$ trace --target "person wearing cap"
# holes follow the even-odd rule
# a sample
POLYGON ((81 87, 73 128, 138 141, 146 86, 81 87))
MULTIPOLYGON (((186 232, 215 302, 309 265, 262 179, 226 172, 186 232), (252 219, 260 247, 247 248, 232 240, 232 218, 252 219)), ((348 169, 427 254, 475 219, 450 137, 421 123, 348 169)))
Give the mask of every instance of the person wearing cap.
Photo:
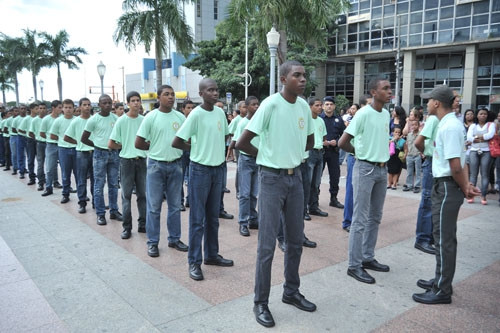
POLYGON ((384 78, 376 78, 369 81, 368 88, 372 97, 372 103, 360 109, 347 128, 339 141, 339 146, 347 152, 355 155, 356 159, 352 173, 353 200, 354 206, 349 238, 349 266, 346 274, 363 283, 373 284, 376 280, 364 269, 369 269, 386 273, 390 270, 389 266, 379 263, 375 258, 375 248, 377 240, 379 226, 382 220, 383 208, 386 194, 387 162, 389 158, 389 146, 387 142, 387 135, 389 131, 390 113, 382 107, 391 100, 392 92, 389 80, 384 78))
POLYGON ((344 122, 341 116, 335 112, 336 107, 334 98, 329 96, 328 96, 323 99, 323 113, 319 115, 324 121, 327 132, 326 138, 323 142, 324 151, 323 158, 323 171, 325 166, 328 166, 330 187, 329 186, 330 198, 330 206, 343 209, 344 205, 339 202, 337 198, 339 189, 340 172, 339 151, 338 141, 346 127, 344 122))
POLYGON ((434 179, 431 197, 432 201, 432 211, 433 233, 436 249, 436 265, 434 278, 429 280, 418 280, 417 285, 427 291, 423 293, 415 293, 412 297, 414 301, 426 304, 451 304, 452 284, 456 266, 457 244, 456 230, 459 210, 465 198, 469 199, 480 194, 480 190, 468 182, 468 171, 465 165, 465 152, 464 148, 465 138, 464 126, 456 116, 452 108, 455 97, 452 90, 445 86, 438 86, 429 94, 422 94, 422 98, 429 99, 427 106, 430 115, 436 115, 439 120, 432 160, 432 172, 434 179))

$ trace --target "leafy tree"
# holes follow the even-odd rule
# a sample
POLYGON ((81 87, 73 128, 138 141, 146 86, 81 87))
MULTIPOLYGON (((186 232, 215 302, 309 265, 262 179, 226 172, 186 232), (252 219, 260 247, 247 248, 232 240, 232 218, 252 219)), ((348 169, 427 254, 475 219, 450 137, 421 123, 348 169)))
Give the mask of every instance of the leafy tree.
POLYGON ((24 52, 24 44, 23 39, 18 37, 14 38, 1 33, 0 36, 0 65, 6 81, 11 80, 13 81, 16 98, 16 105, 19 105, 19 87, 17 74, 23 70, 26 59, 24 52))
POLYGON ((1 70, 0 71, 0 90, 2 91, 3 103, 5 106, 6 104, 6 92, 9 91, 14 91, 14 88, 12 79, 7 76, 6 73, 1 70))
POLYGON ((335 98, 336 110, 339 114, 344 107, 348 107, 350 106, 350 102, 348 98, 344 95, 337 95, 335 98))
POLYGON ((150 51, 153 44, 155 49, 156 69, 156 75, 157 89, 162 85, 162 64, 163 54, 167 53, 168 41, 168 37, 172 38, 177 48, 186 58, 193 48, 194 41, 190 26, 186 23, 185 14, 178 5, 189 1, 187 0, 124 0, 122 6, 125 13, 118 19, 117 28, 114 34, 115 42, 123 41, 128 50, 135 49, 136 44, 143 44, 146 52, 150 51))
POLYGON ((50 64, 48 54, 48 48, 47 44, 43 43, 38 43, 36 38, 40 35, 34 30, 24 29, 24 53, 27 59, 27 63, 26 68, 31 72, 32 76, 32 80, 34 92, 34 97, 37 101, 37 80, 36 78, 42 68, 50 64))
POLYGON ((69 34, 64 30, 60 30, 54 37, 44 31, 41 35, 44 39, 48 52, 48 62, 47 66, 57 66, 57 82, 59 95, 59 99, 62 100, 62 81, 60 69, 60 64, 66 64, 69 69, 78 69, 77 63, 82 65, 82 61, 79 55, 87 54, 86 50, 80 47, 72 48, 68 48, 69 34))

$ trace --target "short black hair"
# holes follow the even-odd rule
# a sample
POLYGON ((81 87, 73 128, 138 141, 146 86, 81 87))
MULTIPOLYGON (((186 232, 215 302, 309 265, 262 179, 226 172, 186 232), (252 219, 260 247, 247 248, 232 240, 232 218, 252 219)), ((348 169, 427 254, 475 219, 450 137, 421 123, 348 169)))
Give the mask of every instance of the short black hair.
MULTIPOLYGON (((368 99, 373 97, 369 94, 364 94, 366 95, 361 96, 359 103, 361 105, 367 105, 368 103, 368 99)), ((358 108, 359 110, 359 107, 358 108)))
POLYGON ((38 106, 38 104, 34 102, 33 104, 32 102, 29 106, 29 110, 31 110, 38 106))
POLYGON ((84 97, 79 100, 79 106, 80 106, 84 103, 82 102, 88 101, 90 104, 90 99, 86 97, 84 97))
POLYGON ((387 81, 387 78, 383 77, 376 77, 369 81, 368 85, 368 89, 370 93, 371 96, 371 90, 376 90, 378 86, 379 82, 383 81, 387 81))
POLYGON ((63 105, 67 104, 71 104, 74 108, 74 104, 73 100, 69 99, 65 99, 62 103, 63 105))
POLYGON ((251 101, 256 100, 258 101, 258 98, 255 96, 248 96, 245 100, 245 105, 247 106, 251 104, 251 101))
POLYGON ((62 104, 60 100, 53 100, 51 103, 51 107, 54 108, 62 104))
POLYGON ((172 89, 170 90, 174 91, 173 87, 169 85, 165 85, 167 84, 163 85, 162 85, 158 88, 157 93, 157 98, 159 98, 161 94, 164 89, 172 89))
POLYGON ((303 66, 301 63, 295 60, 291 60, 284 62, 279 68, 279 75, 282 76, 287 76, 290 71, 291 71, 293 66, 303 66))
MULTIPOLYGON (((131 98, 134 97, 139 97, 140 101, 141 99, 141 98, 140 94, 136 91, 131 91, 127 94, 126 99, 128 104, 129 103, 131 98)), ((160 93, 161 95, 161 92, 160 93)))
POLYGON ((185 100, 182 105, 182 109, 185 109, 188 105, 192 104, 193 106, 194 104, 195 103, 190 100, 185 100))
POLYGON ((321 101, 322 100, 316 97, 312 97, 308 99, 309 106, 315 105, 314 104, 319 101, 320 103, 321 101))

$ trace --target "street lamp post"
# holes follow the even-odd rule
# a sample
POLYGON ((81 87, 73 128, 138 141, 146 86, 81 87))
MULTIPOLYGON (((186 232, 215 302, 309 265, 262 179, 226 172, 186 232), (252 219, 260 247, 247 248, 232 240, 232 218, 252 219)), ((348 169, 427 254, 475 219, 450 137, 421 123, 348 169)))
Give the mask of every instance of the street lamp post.
POLYGON ((42 80, 39 81, 39 85, 41 92, 41 100, 43 103, 44 97, 43 99, 43 95, 44 81, 42 80))
POLYGON ((100 78, 101 84, 101 95, 104 95, 104 90, 103 81, 106 70, 106 66, 104 65, 102 61, 100 61, 100 62, 97 66, 97 71, 100 78))
POLYGON ((275 79, 276 75, 275 75, 277 48, 279 44, 280 34, 275 30, 274 25, 269 32, 267 34, 267 43, 269 48, 270 54, 270 95, 274 94, 275 92, 275 79))
POLYGON ((245 101, 248 96, 248 85, 249 87, 248 80, 248 21, 246 21, 245 24, 245 85, 245 101))

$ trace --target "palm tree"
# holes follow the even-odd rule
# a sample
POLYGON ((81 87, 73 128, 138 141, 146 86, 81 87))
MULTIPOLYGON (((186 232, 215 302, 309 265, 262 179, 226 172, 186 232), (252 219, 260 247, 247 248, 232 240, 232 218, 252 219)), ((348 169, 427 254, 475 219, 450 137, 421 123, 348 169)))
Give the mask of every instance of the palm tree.
POLYGON ((67 45, 69 41, 69 35, 65 30, 61 30, 54 36, 44 32, 40 34, 44 38, 46 45, 47 43, 49 57, 48 66, 57 66, 57 82, 59 95, 59 99, 62 100, 62 81, 60 69, 60 64, 66 64, 69 69, 78 69, 77 63, 81 65, 82 61, 79 55, 87 54, 86 50, 80 47, 72 48, 68 48, 67 45))
POLYGON ((0 90, 2 91, 3 103, 5 105, 7 105, 6 100, 6 92, 9 91, 14 91, 13 81, 12 79, 7 77, 6 73, 0 71, 0 90))
POLYGON ((123 41, 129 51, 136 48, 136 44, 144 44, 146 53, 151 50, 153 44, 155 49, 156 69, 156 77, 157 89, 162 85, 162 55, 167 52, 168 39, 172 38, 178 50, 186 57, 193 49, 194 40, 193 39, 191 29, 186 23, 185 16, 183 11, 178 5, 189 1, 187 0, 124 0, 122 6, 125 13, 118 19, 117 28, 114 34, 115 42, 123 41))
POLYGON ((16 105, 19 105, 19 86, 17 74, 22 71, 25 67, 26 59, 24 53, 24 42, 22 38, 16 37, 17 38, 10 37, 0 32, 0 66, 7 80, 11 79, 13 81, 16 97, 16 105))
POLYGON ((32 76, 32 80, 34 92, 34 97, 37 101, 37 76, 42 68, 46 66, 50 65, 48 55, 48 47, 46 43, 37 43, 37 37, 40 35, 34 30, 24 29, 24 44, 25 50, 24 52, 27 58, 28 62, 26 68, 31 72, 32 76))

